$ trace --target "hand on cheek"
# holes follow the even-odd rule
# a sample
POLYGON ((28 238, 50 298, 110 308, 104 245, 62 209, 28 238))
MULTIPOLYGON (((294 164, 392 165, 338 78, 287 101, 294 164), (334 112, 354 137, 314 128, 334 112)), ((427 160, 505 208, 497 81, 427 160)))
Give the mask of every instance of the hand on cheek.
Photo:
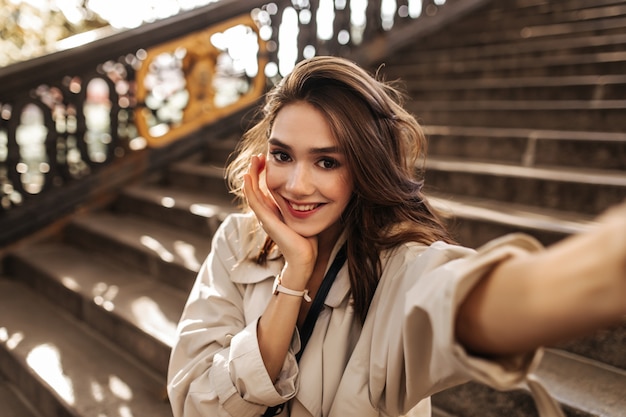
POLYGON ((267 233, 271 233, 264 225, 269 221, 271 223, 277 221, 282 221, 280 213, 266 186, 263 176, 266 161, 262 155, 252 156, 248 173, 244 177, 244 193, 250 207, 255 213, 258 219, 264 227, 267 233))
POLYGON ((293 266, 297 265, 304 266, 306 271, 311 268, 317 256, 317 241, 315 237, 306 238, 298 234, 283 222, 283 218, 262 177, 266 162, 263 155, 252 156, 249 172, 244 176, 244 193, 250 207, 255 214, 260 224, 266 232, 278 246, 281 250, 287 262, 293 266))

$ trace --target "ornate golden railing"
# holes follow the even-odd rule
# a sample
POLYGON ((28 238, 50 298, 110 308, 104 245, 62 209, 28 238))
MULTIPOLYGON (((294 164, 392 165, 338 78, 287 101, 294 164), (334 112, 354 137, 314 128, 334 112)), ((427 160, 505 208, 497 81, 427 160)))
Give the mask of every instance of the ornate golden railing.
POLYGON ((259 37, 259 28, 251 15, 247 14, 227 20, 204 30, 198 31, 148 49, 137 72, 136 105, 134 109, 138 134, 146 140, 149 146, 163 146, 179 138, 187 136, 208 124, 255 102, 265 92, 266 82, 263 70, 267 62, 266 43, 259 37), (220 65, 220 58, 233 59, 227 48, 234 47, 248 51, 246 56, 238 57, 242 66, 252 66, 253 77, 238 71, 231 65, 220 65), (225 45, 219 48, 212 39, 216 37, 229 38, 234 40, 224 39, 225 45), (170 111, 162 115, 164 106, 172 107, 170 111), (170 79, 163 79, 164 72, 170 75, 170 79))

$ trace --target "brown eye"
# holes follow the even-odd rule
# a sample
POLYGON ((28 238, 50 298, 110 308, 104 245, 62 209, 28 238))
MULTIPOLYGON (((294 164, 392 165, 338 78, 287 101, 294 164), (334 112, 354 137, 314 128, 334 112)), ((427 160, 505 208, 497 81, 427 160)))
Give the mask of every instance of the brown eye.
POLYGON ((290 156, 286 153, 282 151, 278 150, 274 150, 276 151, 271 151, 270 153, 276 161, 281 162, 288 162, 291 160, 290 156))
POLYGON ((319 161, 318 161, 317 165, 325 169, 333 169, 338 167, 339 165, 338 161, 332 158, 324 158, 319 161))

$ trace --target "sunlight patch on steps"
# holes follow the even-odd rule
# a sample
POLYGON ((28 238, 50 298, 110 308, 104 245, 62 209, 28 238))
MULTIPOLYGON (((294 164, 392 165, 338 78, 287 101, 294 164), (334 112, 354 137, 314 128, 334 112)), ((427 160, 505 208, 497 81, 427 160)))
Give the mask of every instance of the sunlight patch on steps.
POLYGON ((74 388, 70 378, 64 372, 61 363, 61 359, 59 351, 57 347, 51 344, 46 343, 36 347, 29 352, 26 359, 27 364, 64 400, 70 404, 75 404, 74 388))
POLYGON ((170 263, 174 261, 174 255, 165 248, 161 243, 151 236, 143 235, 140 239, 141 244, 153 251, 164 261, 170 263))
POLYGON ((137 320, 141 328, 165 343, 169 346, 173 346, 176 338, 176 323, 168 319, 160 308, 159 304, 149 297, 143 296, 133 301, 131 308, 133 315, 137 320))
POLYGON ((8 331, 5 327, 0 327, 0 342, 3 342, 9 350, 15 349, 24 338, 24 334, 21 332, 17 332, 10 335, 8 331))

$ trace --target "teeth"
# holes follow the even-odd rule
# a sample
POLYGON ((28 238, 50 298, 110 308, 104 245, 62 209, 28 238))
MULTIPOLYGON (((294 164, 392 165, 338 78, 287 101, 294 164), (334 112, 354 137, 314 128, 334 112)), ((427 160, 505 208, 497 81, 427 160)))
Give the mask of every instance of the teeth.
POLYGON ((310 211, 314 209, 319 205, 315 204, 297 204, 291 203, 291 206, 294 210, 299 211, 310 211))

